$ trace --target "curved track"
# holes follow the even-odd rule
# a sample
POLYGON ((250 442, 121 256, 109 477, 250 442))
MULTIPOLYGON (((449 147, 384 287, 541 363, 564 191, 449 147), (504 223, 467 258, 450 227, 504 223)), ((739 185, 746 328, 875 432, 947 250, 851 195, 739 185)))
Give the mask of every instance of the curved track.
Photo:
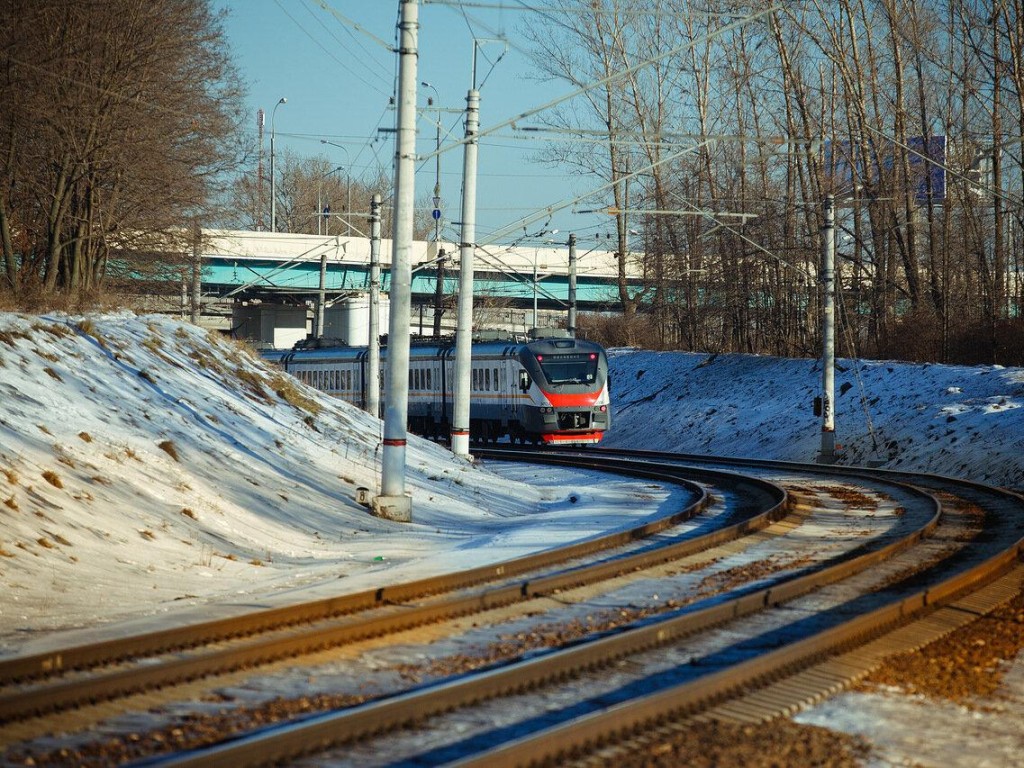
MULTIPOLYGON (((311 764, 370 765, 375 753, 386 763, 415 758, 422 764, 504 765, 559 764, 571 755, 642 733, 655 724, 704 712, 754 713, 788 707, 781 683, 805 675, 792 689, 807 699, 836 688, 836 676, 816 668, 848 650, 1001 577, 1019 558, 1024 527, 1024 499, 975 484, 919 475, 635 452, 541 452, 479 450, 480 457, 606 468, 674 482, 697 480, 693 505, 660 523, 556 552, 543 553, 544 563, 517 561, 450 577, 450 588, 424 582, 327 601, 305 611, 322 617, 401 601, 401 609, 373 628, 350 616, 332 644, 430 621, 546 595, 564 596, 576 588, 703 553, 707 563, 728 558, 768 531, 789 549, 775 549, 770 557, 790 563, 742 579, 722 570, 717 590, 694 593, 615 628, 589 632, 568 642, 492 662, 479 670, 446 675, 351 706, 163 759, 168 765, 254 765, 296 760, 298 755, 342 743, 351 747, 317 756, 311 764), (862 514, 856 525, 865 529, 863 539, 824 554, 808 551, 804 521, 837 526, 843 502, 854 496, 888 499, 890 514, 862 514), (674 529, 708 506, 707 486, 737 494, 709 528, 674 529), (393 733, 402 726, 451 712, 424 734, 400 738, 393 733), (570 558, 592 557, 607 545, 633 550, 586 563, 570 562, 570 558), (479 720, 497 720, 518 709, 520 720, 482 728, 479 720), (768 689, 761 704, 728 703, 768 689), (393 734, 386 742, 359 743, 377 733, 393 734), (480 589, 467 587, 488 579, 507 579, 480 589), (529 579, 507 581, 508 574, 529 572, 529 579), (564 680, 574 680, 567 693, 556 694, 564 680), (477 727, 462 726, 459 717, 477 721, 477 727), (640 537, 655 535, 657 541, 637 543, 640 537)), ((40 666, 55 666, 54 660, 35 659, 29 667, 37 683, 9 683, 4 699, 14 716, 25 716, 18 703, 77 682, 40 679, 40 666)), ((205 626, 190 640, 140 639, 163 650, 272 625, 267 616, 249 617, 246 630, 205 626)), ((36 704, 36 712, 70 705, 97 695, 78 693, 57 704, 36 704)), ((659 591, 672 590, 679 572, 659 577, 659 591)), ((68 658, 100 658, 102 652, 80 649, 68 658)), ((278 658, 282 650, 261 650, 255 657, 278 658)), ((139 674, 132 668, 114 673, 127 679, 139 674)), ((322 625, 297 634, 325 634, 322 625)), ((8 679, 26 674, 0 668, 8 679)))

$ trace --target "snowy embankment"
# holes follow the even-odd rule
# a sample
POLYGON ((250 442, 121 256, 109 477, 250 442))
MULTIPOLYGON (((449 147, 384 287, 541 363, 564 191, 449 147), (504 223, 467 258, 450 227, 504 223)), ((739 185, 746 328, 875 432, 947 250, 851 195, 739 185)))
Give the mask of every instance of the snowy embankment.
MULTIPOLYGON (((613 405, 613 427, 603 444, 607 446, 811 462, 816 460, 821 444, 821 419, 813 413, 814 398, 822 392, 820 361, 737 354, 717 355, 620 349, 610 351, 613 405)), ((994 366, 972 367, 840 359, 836 364, 836 441, 840 464, 858 465, 876 464, 885 468, 929 472, 1019 489, 1024 487, 1024 370, 994 366)))

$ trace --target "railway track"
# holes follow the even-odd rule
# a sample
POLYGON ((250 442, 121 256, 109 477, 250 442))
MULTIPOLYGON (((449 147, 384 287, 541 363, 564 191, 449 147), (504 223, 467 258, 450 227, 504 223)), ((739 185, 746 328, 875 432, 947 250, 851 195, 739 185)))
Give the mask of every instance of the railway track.
MULTIPOLYGON (((569 642, 489 661, 480 670, 435 668, 421 684, 391 690, 362 703, 304 717, 286 727, 272 727, 225 742, 162 758, 167 765, 251 765, 294 761, 310 750, 344 743, 344 751, 320 754, 309 764, 372 765, 417 758, 422 764, 507 765, 558 763, 614 739, 643 737, 653 723, 705 716, 753 718, 776 714, 835 689, 843 678, 830 663, 854 679, 853 663, 834 658, 917 615, 932 612, 1010 570, 1020 552, 1022 499, 993 489, 924 476, 869 473, 787 464, 739 463, 655 454, 590 451, 534 454, 531 460, 573 465, 580 461, 675 482, 698 479, 691 506, 644 530, 624 532, 601 546, 632 546, 632 550, 585 564, 574 560, 601 551, 588 542, 588 552, 548 553, 546 564, 517 562, 455 577, 456 586, 405 585, 383 599, 383 591, 345 599, 357 602, 304 609, 345 618, 334 644, 393 630, 358 626, 371 617, 352 615, 357 609, 391 613, 383 622, 397 628, 550 596, 568 605, 571 591, 594 591, 593 580, 621 582, 626 574, 669 594, 691 560, 697 576, 719 563, 718 576, 704 576, 704 590, 685 587, 663 604, 624 618, 613 631, 598 623, 569 642), (852 517, 856 532, 843 545, 810 555, 802 536, 813 526, 836 526, 852 517), (739 577, 726 564, 759 546, 773 546, 775 564, 739 577), (708 486, 732 495, 710 524, 693 517, 708 505, 708 486), (448 714, 435 726, 404 737, 401 726, 448 714), (875 500, 857 517, 839 509, 853 498, 875 500), (510 710, 532 711, 520 725, 503 722, 510 710), (658 575, 637 577, 638 569, 667 569, 658 575), (364 742, 376 733, 390 733, 385 742, 364 742), (528 579, 507 579, 513 573, 532 573, 528 579), (637 546, 640 535, 656 538, 637 546)), ((3 693, 13 720, 26 715, 17 702, 81 681, 47 679, 42 668, 69 664, 36 658, 27 673, 0 668, 7 680, 35 677, 36 683, 9 683, 3 693)), ((273 623, 250 616, 243 647, 264 641, 255 631, 273 623)), ((143 641, 166 652, 203 640, 147 640, 143 641)), ((40 713, 90 699, 79 691, 61 703, 34 705, 40 713)), ((204 627, 197 637, 222 639, 242 631, 204 627)), ((514 459, 520 451, 479 451, 489 458, 514 459)), ((137 666, 111 673, 126 680, 136 676, 137 666)), ((257 661, 294 653, 257 651, 257 661)), ((322 626, 296 634, 324 634, 322 626)), ((105 655, 93 648, 90 659, 105 655)))
POLYGON ((307 603, 0 661, 0 723, 22 720, 71 707, 239 669, 384 634, 532 598, 690 553, 760 529, 786 513, 786 492, 762 480, 750 480, 715 471, 695 475, 653 466, 638 469, 621 462, 605 467, 638 476, 673 482, 688 488, 691 502, 657 520, 565 547, 474 569, 307 603), (729 499, 730 523, 710 533, 666 541, 633 553, 614 554, 696 517, 709 506, 708 485, 717 486, 729 499), (567 567, 586 557, 600 558, 600 562, 567 567), (699 477, 706 485, 697 485, 690 477, 699 477), (513 578, 533 574, 528 580, 513 578))

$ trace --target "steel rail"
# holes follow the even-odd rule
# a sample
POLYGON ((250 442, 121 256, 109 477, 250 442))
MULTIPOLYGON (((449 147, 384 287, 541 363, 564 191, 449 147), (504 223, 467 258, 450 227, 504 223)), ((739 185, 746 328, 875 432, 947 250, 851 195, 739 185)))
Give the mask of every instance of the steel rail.
MULTIPOLYGON (((897 540, 834 563, 819 570, 776 580, 771 586, 670 616, 663 617, 587 642, 523 660, 491 668, 470 677, 444 681, 337 712, 324 713, 282 726, 272 727, 213 746, 147 761, 147 765, 176 766, 255 766, 287 761, 308 753, 392 730, 442 713, 514 692, 527 691, 611 664, 623 657, 666 645, 698 632, 782 603, 862 571, 912 547, 937 527, 942 509, 933 495, 893 483, 928 500, 932 511, 924 523, 897 540)), ((553 455, 538 460, 562 461, 553 455)))
MULTIPOLYGON (((229 648, 187 656, 75 680, 60 680, 53 684, 12 691, 0 695, 0 723, 61 710, 84 703, 103 700, 251 666, 464 615, 527 600, 679 558, 762 529, 787 514, 788 499, 784 491, 773 484, 715 471, 697 474, 706 482, 744 484, 751 514, 742 521, 699 536, 660 545, 649 550, 505 584, 464 595, 455 595, 424 605, 409 605, 409 598, 447 593, 483 578, 504 579, 640 540, 694 517, 708 505, 707 491, 680 475, 678 469, 645 462, 644 467, 624 466, 633 462, 612 462, 617 473, 667 480, 689 487, 698 498, 684 509, 644 524, 573 545, 435 579, 426 579, 278 611, 287 613, 294 625, 296 615, 304 616, 343 604, 365 608, 385 608, 384 615, 352 616, 350 611, 334 620, 335 626, 313 626, 284 637, 252 637, 229 648)), ((243 634, 229 619, 201 625, 204 637, 217 624, 220 637, 243 634)), ((265 620, 263 613, 242 617, 246 629, 265 620)), ((158 632, 142 637, 142 643, 161 645, 158 632)), ((133 638, 122 638, 118 647, 132 647, 133 638)), ((176 639, 187 627, 169 631, 176 639)), ((592 468, 593 459, 582 462, 592 468)))
MULTIPOLYGON (((169 652, 197 645, 361 611, 488 582, 602 551, 654 534, 688 519, 702 510, 708 504, 704 490, 692 482, 681 478, 673 481, 688 488, 697 496, 695 504, 651 522, 624 531, 597 537, 565 547, 454 573, 292 605, 207 621, 104 641, 22 655, 0 660, 0 686, 56 673, 112 663, 134 656, 169 652)), ((652 471, 634 475, 641 477, 657 477, 652 471)))
MULTIPOLYGON (((915 481, 934 490, 948 491, 951 482, 968 491, 967 497, 996 497, 998 507, 1007 506, 1004 523, 1016 516, 1018 525, 1008 527, 1014 541, 1007 547, 958 574, 842 624, 772 652, 700 678, 581 717, 450 764, 451 768, 515 768, 519 766, 553 764, 571 755, 579 756, 597 745, 606 746, 646 729, 701 712, 710 706, 790 676, 844 650, 866 642, 953 603, 958 598, 988 585, 1019 564, 1024 554, 1024 496, 969 481, 953 480, 933 475, 885 471, 874 472, 852 469, 841 473, 847 476, 886 476, 915 481)), ((820 474, 832 474, 833 467, 755 460, 748 463, 766 468, 811 469, 820 474)), ((680 461, 710 464, 748 464, 747 460, 712 457, 679 456, 680 461)), ((664 453, 645 451, 613 451, 617 455, 630 455, 664 459, 664 453)))

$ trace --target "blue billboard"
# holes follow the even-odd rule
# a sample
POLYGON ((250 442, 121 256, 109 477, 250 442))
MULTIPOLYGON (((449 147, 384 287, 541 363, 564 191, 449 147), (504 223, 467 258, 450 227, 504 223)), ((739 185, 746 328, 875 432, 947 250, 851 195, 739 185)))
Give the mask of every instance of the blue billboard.
POLYGON ((940 135, 927 137, 910 137, 902 147, 882 137, 857 146, 855 151, 851 141, 825 142, 825 169, 833 178, 836 197, 850 197, 868 181, 873 187, 882 182, 883 187, 896 193, 902 193, 904 189, 893 189, 895 156, 905 154, 909 157, 909 178, 906 183, 913 191, 918 202, 923 204, 929 200, 929 191, 933 202, 943 202, 946 191, 945 167, 946 163, 946 136, 940 135))

